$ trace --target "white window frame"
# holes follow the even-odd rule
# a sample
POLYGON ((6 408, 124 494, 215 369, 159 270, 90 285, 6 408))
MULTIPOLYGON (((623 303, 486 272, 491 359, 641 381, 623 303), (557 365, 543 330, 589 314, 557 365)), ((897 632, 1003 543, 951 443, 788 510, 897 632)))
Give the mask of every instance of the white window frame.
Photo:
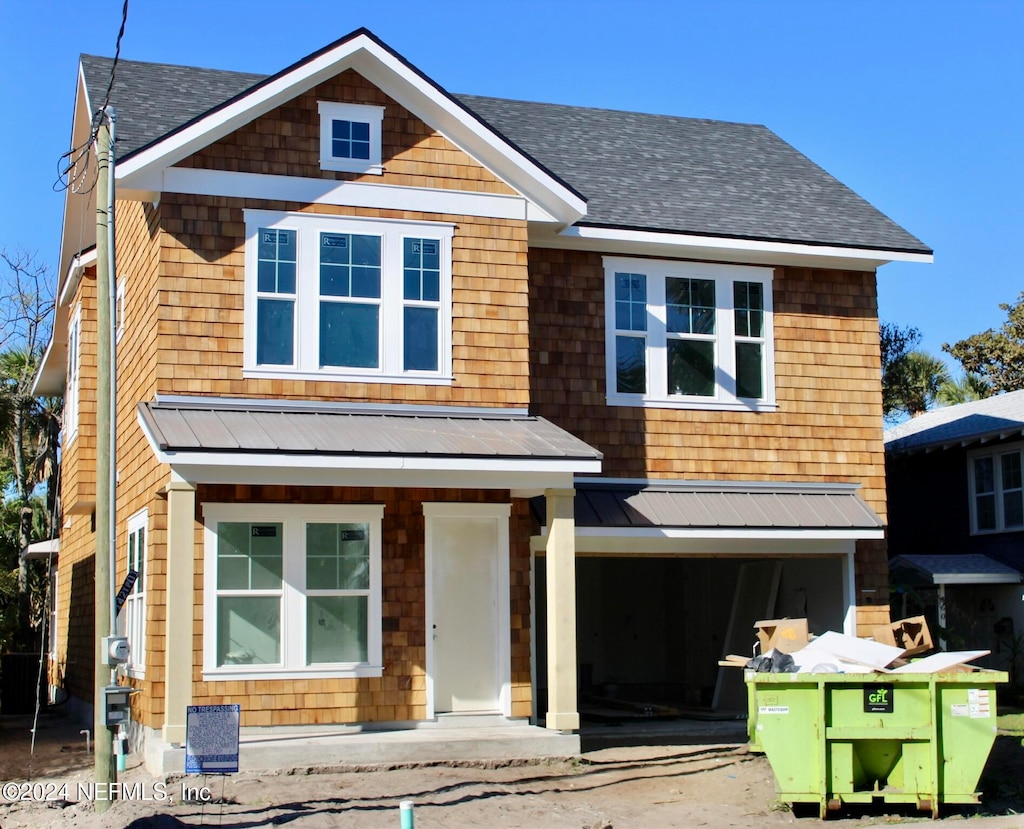
POLYGON ((774 361, 774 323, 772 288, 774 271, 770 268, 669 260, 644 259, 604 256, 603 260, 605 271, 606 393, 607 405, 701 410, 776 411, 774 361), (693 336, 714 342, 716 379, 714 396, 672 395, 668 393, 667 343, 666 281, 668 277, 711 280, 715 281, 716 313, 715 334, 693 336), (622 393, 617 391, 615 279, 617 273, 643 274, 647 281, 647 328, 644 332, 647 388, 645 393, 622 393), (735 346, 737 342, 758 341, 736 336, 733 287, 734 282, 753 282, 762 284, 764 303, 764 336, 759 339, 763 346, 763 398, 739 398, 736 393, 735 346))
POLYGON ((126 287, 126 281, 123 276, 118 282, 116 288, 115 315, 116 332, 115 343, 119 343, 124 332, 125 328, 125 309, 126 287))
POLYGON ((385 506, 377 504, 341 505, 234 504, 210 503, 204 505, 204 613, 203 680, 288 679, 350 677, 381 677, 383 672, 382 627, 382 522, 385 506), (283 536, 280 663, 275 665, 217 665, 217 526, 222 522, 281 523, 283 536), (306 637, 305 524, 322 522, 365 523, 370 526, 370 586, 367 611, 367 663, 322 663, 307 665, 306 637))
POLYGON ((49 581, 50 599, 48 611, 48 652, 50 659, 56 661, 58 648, 58 638, 57 634, 58 610, 59 567, 55 555, 50 562, 50 574, 49 581))
POLYGON ((72 316, 68 327, 67 346, 67 378, 64 398, 63 419, 64 445, 69 445, 77 435, 79 422, 80 381, 81 361, 81 307, 77 306, 72 316))
POLYGON ((383 174, 382 158, 382 125, 385 109, 381 106, 323 101, 318 101, 318 109, 320 117, 320 169, 328 170, 379 175, 383 174), (334 156, 332 148, 332 128, 335 119, 369 124, 369 159, 353 159, 334 156))
MULTIPOLYGON (((1024 443, 1016 443, 1003 446, 974 450, 967 454, 970 526, 971 535, 988 535, 1006 533, 1024 532, 1024 525, 1008 527, 1005 524, 1002 472, 1002 456, 1015 454, 1021 455, 1024 450, 1024 443), (996 526, 992 528, 980 529, 978 525, 977 502, 977 492, 975 470, 975 460, 990 457, 993 461, 993 477, 996 526)), ((1024 455, 1020 459, 1024 468, 1024 455)))
POLYGON ((121 610, 123 620, 122 631, 129 639, 130 651, 126 668, 128 676, 136 678, 145 678, 146 632, 146 585, 149 573, 149 561, 148 557, 149 537, 148 510, 144 509, 129 518, 127 522, 126 575, 133 567, 132 555, 133 539, 136 562, 141 561, 140 576, 126 598, 121 610))
POLYGON ((245 210, 246 242, 243 376, 255 378, 300 379, 343 382, 448 385, 452 384, 452 242, 455 226, 449 223, 370 219, 314 214, 245 210), (377 368, 323 367, 319 365, 320 308, 319 238, 320 232, 379 236, 381 240, 381 288, 378 351, 381 365, 377 368), (297 249, 293 344, 293 365, 257 365, 258 232, 261 228, 295 231, 297 249), (403 243, 406 238, 427 238, 440 240, 440 299, 438 306, 438 371, 404 371, 404 357, 403 315, 405 306, 419 304, 403 298, 403 243))

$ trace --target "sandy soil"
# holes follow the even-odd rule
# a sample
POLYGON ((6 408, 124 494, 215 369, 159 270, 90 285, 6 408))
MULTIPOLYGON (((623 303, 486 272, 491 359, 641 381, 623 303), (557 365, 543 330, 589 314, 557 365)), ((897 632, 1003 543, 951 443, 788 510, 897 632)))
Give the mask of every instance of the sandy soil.
MULTIPOLYGON (((816 811, 795 813, 775 796, 773 775, 766 759, 734 744, 614 748, 586 753, 580 761, 492 768, 443 766, 398 769, 193 777, 157 781, 136 765, 119 776, 129 798, 114 803, 100 816, 77 788, 94 780, 92 757, 86 754, 84 737, 62 720, 50 717, 40 723, 34 752, 30 752, 31 724, 26 718, 0 719, 0 782, 17 782, 16 793, 50 801, 11 802, 11 786, 0 788, 0 827, 73 827, 77 829, 209 826, 240 828, 274 825, 298 827, 399 827, 399 802, 413 800, 416 829, 479 827, 542 827, 553 829, 624 829, 631 827, 739 827, 743 829, 783 826, 813 827, 820 824, 816 811), (182 785, 208 790, 209 802, 182 801, 182 785)), ((1024 773, 1024 751, 1018 738, 1000 737, 983 777, 984 807, 945 810, 940 824, 971 818, 969 826, 979 829, 1024 828, 1024 773)), ((914 811, 895 812, 891 808, 843 811, 828 822, 843 828, 927 821, 914 811)))

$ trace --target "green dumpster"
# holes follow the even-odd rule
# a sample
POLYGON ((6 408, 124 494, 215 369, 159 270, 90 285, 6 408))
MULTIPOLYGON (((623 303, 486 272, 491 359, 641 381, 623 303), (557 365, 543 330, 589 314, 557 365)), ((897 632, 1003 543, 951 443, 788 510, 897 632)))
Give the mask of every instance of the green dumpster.
POLYGON ((877 800, 892 804, 911 804, 937 818, 940 805, 978 803, 976 786, 996 736, 996 684, 1008 681, 1006 672, 988 671, 933 674, 866 674, 806 673, 778 674, 747 672, 751 746, 765 752, 775 775, 780 799, 790 803, 819 803, 821 817, 845 804, 867 804, 877 800))

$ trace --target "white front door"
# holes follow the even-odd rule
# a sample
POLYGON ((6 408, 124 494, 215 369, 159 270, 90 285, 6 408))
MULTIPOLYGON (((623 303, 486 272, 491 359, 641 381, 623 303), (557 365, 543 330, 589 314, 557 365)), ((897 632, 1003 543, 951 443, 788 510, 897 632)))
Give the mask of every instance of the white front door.
POLYGON ((498 712, 510 715, 510 650, 508 556, 509 505, 447 504, 426 504, 427 626, 428 716, 447 713, 498 712))

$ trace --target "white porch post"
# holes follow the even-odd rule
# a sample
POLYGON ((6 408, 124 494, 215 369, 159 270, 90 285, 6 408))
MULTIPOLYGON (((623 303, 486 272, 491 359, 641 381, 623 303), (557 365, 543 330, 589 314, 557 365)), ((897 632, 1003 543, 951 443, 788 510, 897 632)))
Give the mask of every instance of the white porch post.
POLYGON ((580 721, 578 710, 577 693, 576 608, 574 489, 550 489, 545 491, 548 532, 545 553, 546 570, 548 710, 546 716, 546 728, 569 732, 579 729, 580 721))
POLYGON ((193 649, 195 528, 196 491, 193 485, 183 481, 171 481, 165 488, 167 499, 167 562, 165 640, 165 685, 163 741, 184 744, 186 736, 186 708, 192 701, 193 649))

